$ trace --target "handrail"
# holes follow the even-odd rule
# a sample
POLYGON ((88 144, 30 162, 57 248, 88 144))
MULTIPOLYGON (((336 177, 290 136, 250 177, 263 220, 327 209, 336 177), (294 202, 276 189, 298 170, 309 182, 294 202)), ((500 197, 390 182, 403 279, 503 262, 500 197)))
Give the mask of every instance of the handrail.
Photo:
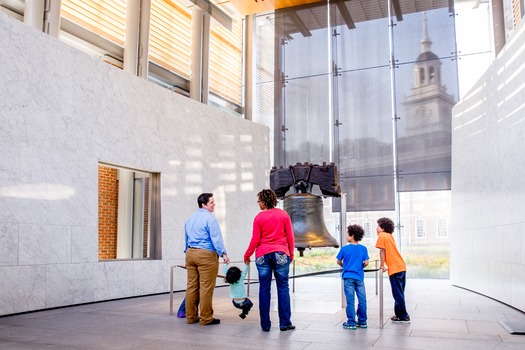
MULTIPOLYGON (((376 284, 376 295, 378 295, 378 279, 379 281, 379 318, 380 328, 383 329, 383 272, 378 266, 379 260, 374 260, 375 264, 375 269, 365 269, 364 272, 375 272, 376 284)), ((173 276, 175 267, 186 269, 186 267, 181 265, 172 265, 170 268, 170 315, 173 315, 173 276)), ((342 269, 336 269, 334 270, 329 270, 298 275, 294 275, 288 278, 292 279, 305 277, 309 277, 318 275, 331 274, 335 273, 342 272, 342 269)), ((247 295, 249 298, 250 280, 250 269, 248 269, 247 288, 247 295)), ((234 261, 230 263, 244 263, 244 261, 234 261)), ((220 275, 219 275, 216 277, 225 277, 220 275)), ((220 264, 224 264, 221 261, 220 264)), ((295 274, 295 268, 294 271, 295 274)))

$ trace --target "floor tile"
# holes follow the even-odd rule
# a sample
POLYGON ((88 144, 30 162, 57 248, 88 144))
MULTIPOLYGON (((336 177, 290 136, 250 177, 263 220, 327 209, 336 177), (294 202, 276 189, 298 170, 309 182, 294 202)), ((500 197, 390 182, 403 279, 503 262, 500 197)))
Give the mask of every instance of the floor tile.
MULTIPOLYGON (((525 321, 525 314, 491 299, 451 285, 449 280, 407 280, 406 302, 413 321, 409 324, 394 324, 389 319, 393 312, 393 304, 388 279, 384 279, 383 311, 379 309, 380 295, 376 295, 376 279, 366 277, 368 329, 346 330, 341 327, 346 318, 339 275, 295 278, 295 292, 291 292, 292 320, 297 327, 295 331, 281 332, 278 327, 277 297, 274 286, 272 292, 271 318, 273 326, 270 332, 261 332, 257 302, 258 284, 250 285, 250 297, 255 305, 246 319, 239 319, 240 311, 232 306, 227 287, 216 288, 214 299, 215 317, 220 318, 222 323, 213 326, 187 325, 185 320, 169 314, 170 295, 164 294, 67 307, 17 315, 0 317, 0 349, 18 350, 37 349, 107 349, 111 350, 130 349, 149 350, 179 348, 191 350, 204 348, 306 350, 346 350, 350 346, 362 349, 504 349, 525 349, 525 336, 510 334, 499 324, 500 320, 525 321)), ((184 292, 174 293, 173 303, 175 314, 184 296, 184 292)))

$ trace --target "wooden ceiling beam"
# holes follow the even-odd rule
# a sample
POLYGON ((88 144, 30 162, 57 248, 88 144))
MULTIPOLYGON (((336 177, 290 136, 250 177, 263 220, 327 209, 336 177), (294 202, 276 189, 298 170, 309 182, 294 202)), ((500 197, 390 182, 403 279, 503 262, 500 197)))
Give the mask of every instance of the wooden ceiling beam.
POLYGON ((348 10, 344 1, 337 1, 336 4, 341 15, 346 24, 349 29, 355 29, 356 27, 354 22, 349 11, 348 10))
POLYGON ((291 7, 308 4, 319 2, 326 2, 326 0, 230 0, 230 3, 243 15, 249 15, 257 13, 272 11, 277 9, 281 9, 291 7))
POLYGON ((313 36, 312 35, 312 34, 296 12, 295 12, 289 11, 291 12, 286 12, 286 14, 292 21, 296 26, 301 34, 305 37, 313 36))
POLYGON ((396 16, 397 21, 401 21, 403 20, 403 16, 399 0, 392 0, 392 4, 394 9, 394 12, 396 16))

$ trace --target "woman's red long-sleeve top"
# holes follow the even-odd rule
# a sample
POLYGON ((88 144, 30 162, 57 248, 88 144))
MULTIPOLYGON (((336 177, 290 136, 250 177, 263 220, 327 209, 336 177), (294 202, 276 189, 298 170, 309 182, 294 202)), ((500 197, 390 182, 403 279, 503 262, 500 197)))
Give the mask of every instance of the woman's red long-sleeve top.
POLYGON ((292 261, 294 257, 294 236, 292 224, 290 217, 286 211, 278 208, 274 208, 261 211, 254 219, 252 235, 250 243, 244 255, 245 260, 249 259, 255 250, 256 258, 272 252, 283 252, 289 256, 292 261))

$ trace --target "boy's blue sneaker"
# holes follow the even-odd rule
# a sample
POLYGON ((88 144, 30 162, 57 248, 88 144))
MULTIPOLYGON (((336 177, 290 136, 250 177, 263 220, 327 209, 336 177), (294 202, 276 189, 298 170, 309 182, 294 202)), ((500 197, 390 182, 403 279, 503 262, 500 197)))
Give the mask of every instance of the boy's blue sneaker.
POLYGON ((342 326, 343 326, 344 329, 356 330, 356 325, 351 325, 346 322, 344 322, 342 326))
POLYGON ((186 316, 185 312, 178 312, 177 315, 178 318, 186 318, 186 316))
POLYGON ((358 328, 367 328, 367 324, 366 323, 364 324, 358 323, 356 324, 358 328))

